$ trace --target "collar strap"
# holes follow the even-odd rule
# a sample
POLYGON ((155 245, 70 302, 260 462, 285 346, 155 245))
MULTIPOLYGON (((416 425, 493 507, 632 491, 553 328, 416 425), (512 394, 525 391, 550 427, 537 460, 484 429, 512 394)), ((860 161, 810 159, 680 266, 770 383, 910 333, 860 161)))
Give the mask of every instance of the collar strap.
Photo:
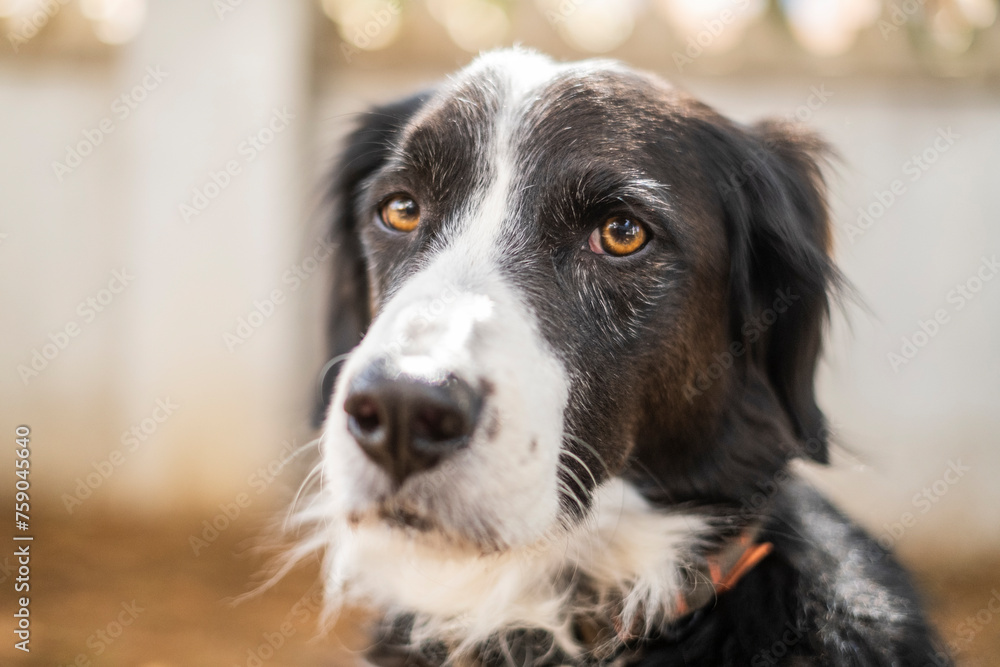
MULTIPOLYGON (((700 563, 695 563, 687 572, 687 583, 675 600, 672 620, 678 620, 713 603, 719 595, 729 591, 749 572, 772 552, 773 544, 769 542, 756 542, 761 529, 758 524, 745 529, 734 539, 727 542, 717 550, 703 556, 700 563)), ((620 617, 615 617, 614 622, 614 632, 623 643, 639 638, 641 619, 637 619, 631 628, 625 628, 620 617)))
POLYGON ((755 541, 760 528, 745 529, 735 540, 728 543, 718 550, 705 556, 704 561, 694 570, 689 589, 678 594, 675 609, 678 618, 691 612, 707 606, 721 594, 730 590, 752 569, 771 553, 773 546, 770 542, 762 543, 755 541))

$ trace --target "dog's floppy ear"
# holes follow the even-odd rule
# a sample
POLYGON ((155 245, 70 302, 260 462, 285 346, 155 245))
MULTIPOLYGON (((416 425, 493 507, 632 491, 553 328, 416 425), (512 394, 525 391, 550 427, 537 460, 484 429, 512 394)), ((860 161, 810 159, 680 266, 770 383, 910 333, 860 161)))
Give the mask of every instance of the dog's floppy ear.
POLYGON ((766 121, 750 128, 720 127, 732 152, 717 183, 726 217, 731 256, 730 281, 732 336, 747 346, 746 358, 767 380, 786 415, 803 452, 818 462, 828 462, 827 427, 815 400, 814 377, 821 347, 821 338, 829 310, 831 289, 840 281, 830 259, 831 233, 822 166, 830 150, 818 137, 791 124, 775 121, 766 121))
POLYGON ((316 426, 320 426, 331 397, 336 377, 345 355, 359 343, 370 323, 371 315, 367 268, 358 232, 356 206, 360 188, 364 181, 385 162, 399 133, 406 123, 426 101, 431 93, 425 92, 395 103, 374 108, 362 116, 359 126, 347 137, 341 158, 337 164, 329 193, 334 212, 329 237, 332 247, 332 289, 330 294, 327 333, 328 359, 320 374, 317 400, 313 420, 316 426))

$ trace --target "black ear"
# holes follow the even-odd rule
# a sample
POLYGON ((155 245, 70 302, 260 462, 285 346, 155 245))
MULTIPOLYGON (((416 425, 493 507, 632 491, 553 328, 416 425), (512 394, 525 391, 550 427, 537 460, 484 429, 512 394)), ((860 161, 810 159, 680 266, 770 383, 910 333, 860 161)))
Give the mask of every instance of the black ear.
POLYGON ((316 427, 321 424, 331 397, 336 378, 345 356, 360 342, 371 321, 369 286, 366 264, 358 233, 356 206, 360 188, 366 179, 385 163, 400 132, 407 122, 426 101, 431 93, 425 92, 395 103, 375 108, 364 114, 357 128, 347 137, 341 157, 336 166, 329 195, 334 212, 329 236, 332 246, 332 289, 330 293, 327 332, 328 360, 320 374, 313 420, 316 427))
POLYGON ((731 258, 730 274, 732 338, 745 344, 749 352, 745 359, 767 378, 804 453, 820 463, 828 462, 828 434, 824 417, 815 401, 814 376, 821 348, 821 339, 829 311, 831 291, 840 281, 830 260, 831 232, 822 167, 830 151, 817 136, 787 123, 766 121, 750 128, 721 128, 731 151, 718 184, 727 221, 731 258))

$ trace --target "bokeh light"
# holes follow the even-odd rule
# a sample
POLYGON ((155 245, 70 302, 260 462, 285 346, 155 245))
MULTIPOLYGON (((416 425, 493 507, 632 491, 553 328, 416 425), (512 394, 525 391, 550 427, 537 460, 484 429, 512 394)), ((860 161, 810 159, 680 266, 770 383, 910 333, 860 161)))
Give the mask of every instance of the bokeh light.
POLYGON ((101 42, 112 45, 122 44, 132 40, 138 33, 142 27, 146 14, 146 0, 81 0, 81 10, 84 16, 91 21, 94 33, 101 42))
POLYGON ((500 46, 504 41, 510 29, 510 22, 505 7, 492 0, 428 0, 428 7, 431 13, 445 28, 452 41, 462 49, 472 53, 500 46))
POLYGON ((730 0, 659 0, 656 4, 660 14, 686 39, 693 39, 707 53, 720 53, 730 50, 739 43, 748 27, 763 14, 767 7, 767 0, 744 0, 737 2, 730 0))
POLYGON ((401 2, 388 3, 383 0, 323 0, 322 5, 325 14, 337 24, 339 33, 344 41, 359 49, 372 51, 386 48, 398 38, 403 26, 401 2))
POLYGON ((880 15, 882 8, 880 0, 842 0, 838 2, 827 0, 784 0, 782 4, 793 35, 800 44, 812 53, 823 56, 834 56, 846 52, 854 43, 859 32, 873 23, 880 15))
POLYGON ((632 33, 635 25, 635 18, 638 8, 635 2, 609 0, 556 0, 546 3, 546 11, 560 36, 569 44, 580 51, 588 53, 606 53, 622 45, 632 33))

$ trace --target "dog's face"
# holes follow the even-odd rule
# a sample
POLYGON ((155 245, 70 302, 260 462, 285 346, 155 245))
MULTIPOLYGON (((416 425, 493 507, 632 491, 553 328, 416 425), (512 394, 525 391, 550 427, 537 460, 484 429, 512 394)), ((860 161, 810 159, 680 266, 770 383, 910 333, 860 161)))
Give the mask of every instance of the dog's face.
POLYGON ((657 503, 733 504, 813 438, 813 458, 826 456, 811 388, 829 271, 826 261, 827 222, 812 140, 775 125, 740 128, 653 77, 604 61, 559 65, 531 53, 509 51, 485 56, 435 91, 374 112, 352 137, 338 180, 336 279, 331 337, 335 354, 350 351, 339 371, 324 424, 324 474, 336 521, 404 539, 487 552, 515 551, 573 527, 589 513, 595 491, 608 479, 620 477, 657 503))

